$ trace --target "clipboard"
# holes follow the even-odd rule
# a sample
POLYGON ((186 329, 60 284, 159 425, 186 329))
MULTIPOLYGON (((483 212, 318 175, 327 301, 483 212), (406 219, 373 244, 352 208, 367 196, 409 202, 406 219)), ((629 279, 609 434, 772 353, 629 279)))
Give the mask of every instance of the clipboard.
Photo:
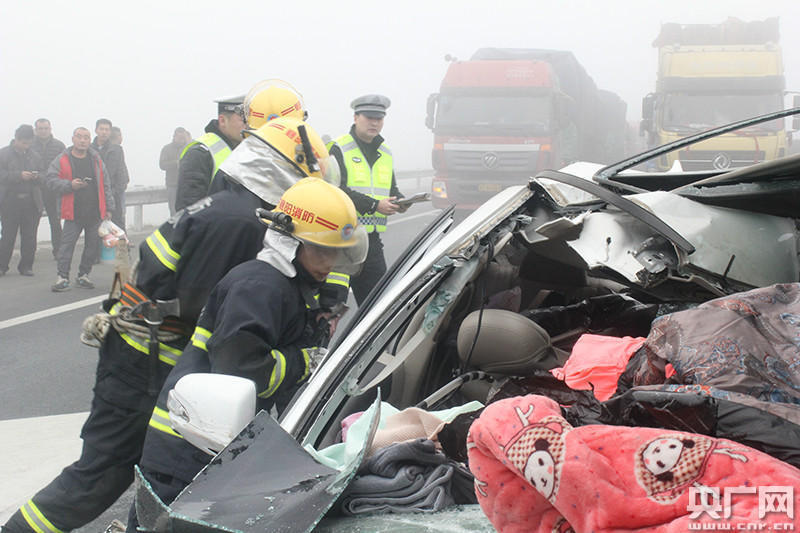
POLYGON ((430 193, 426 192, 420 192, 410 197, 399 199, 394 201, 395 205, 402 207, 407 207, 413 204, 426 201, 430 201, 430 193))

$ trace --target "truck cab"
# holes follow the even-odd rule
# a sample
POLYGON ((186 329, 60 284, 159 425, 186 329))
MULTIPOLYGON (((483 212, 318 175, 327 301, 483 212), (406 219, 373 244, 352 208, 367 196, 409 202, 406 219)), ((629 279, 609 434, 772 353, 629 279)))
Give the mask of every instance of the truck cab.
POLYGON ((465 207, 476 207, 488 197, 518 181, 520 175, 533 175, 540 169, 559 164, 563 158, 561 142, 552 142, 561 129, 557 127, 566 104, 566 97, 558 91, 557 81, 549 64, 538 61, 471 61, 451 63, 440 92, 429 99, 429 123, 435 134, 432 161, 436 174, 433 186, 433 198, 435 207, 444 207, 455 201, 465 207))
POLYGON ((599 90, 571 52, 554 50, 484 48, 477 51, 469 60, 461 61, 446 57, 450 62, 439 91, 428 98, 426 125, 434 132, 432 198, 435 207, 457 206, 462 209, 473 209, 497 192, 544 169, 561 167, 575 160, 611 161, 621 157, 625 136, 625 105, 615 93, 599 90))
MULTIPOLYGON (((777 18, 745 23, 732 18, 720 25, 692 25, 664 24, 654 45, 658 50, 658 77, 655 91, 643 99, 641 133, 647 135, 649 146, 662 145, 686 136, 737 120, 783 109, 785 85, 781 49, 778 43, 777 18)), ((668 170, 678 161, 684 170, 699 170, 736 168, 785 156, 789 140, 784 120, 777 120, 734 134, 721 136, 681 151, 663 156, 655 164, 659 170, 668 170)))

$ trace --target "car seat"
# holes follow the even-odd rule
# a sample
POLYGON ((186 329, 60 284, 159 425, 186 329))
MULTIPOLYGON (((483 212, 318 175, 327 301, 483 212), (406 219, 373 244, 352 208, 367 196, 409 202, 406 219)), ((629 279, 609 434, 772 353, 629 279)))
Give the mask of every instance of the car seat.
MULTIPOLYGON (((485 309, 471 312, 461 323, 457 337, 457 350, 462 367, 465 371, 480 370, 496 378, 512 376, 524 376, 532 374, 534 370, 549 370, 563 365, 570 354, 553 346, 549 334, 540 326, 531 320, 515 312, 498 309, 485 309)), ((471 381, 464 384, 461 391, 467 398, 485 401, 491 384, 485 381, 471 381)))

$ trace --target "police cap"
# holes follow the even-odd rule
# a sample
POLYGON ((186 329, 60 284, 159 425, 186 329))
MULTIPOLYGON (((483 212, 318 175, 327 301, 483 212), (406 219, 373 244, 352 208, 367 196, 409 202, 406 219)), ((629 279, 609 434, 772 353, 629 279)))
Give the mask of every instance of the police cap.
POLYGON ((245 99, 245 95, 231 97, 214 100, 218 105, 218 114, 227 113, 240 113, 245 99))
POLYGON ((371 118, 381 118, 386 114, 386 110, 391 104, 390 99, 386 96, 374 94, 360 96, 351 102, 351 106, 356 114, 363 114, 371 118))

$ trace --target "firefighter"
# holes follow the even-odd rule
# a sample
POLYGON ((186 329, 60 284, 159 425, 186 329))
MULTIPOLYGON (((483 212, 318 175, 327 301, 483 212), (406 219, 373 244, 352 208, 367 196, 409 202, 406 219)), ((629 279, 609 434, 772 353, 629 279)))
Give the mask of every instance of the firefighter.
MULTIPOLYGON (((316 297, 331 269, 346 270, 360 264, 366 254, 367 234, 359 225, 354 205, 341 189, 317 178, 308 178, 298 182, 284 193, 276 209, 270 214, 263 248, 257 258, 234 268, 214 288, 200 317, 191 342, 164 385, 150 421, 140 467, 155 493, 166 503, 170 503, 178 494, 213 457, 184 440, 171 426, 167 402, 169 393, 180 378, 190 373, 205 372, 229 374, 251 379, 257 387, 257 411, 276 408, 279 414, 312 371, 315 347, 313 334, 320 316, 316 297)), ((135 532, 137 523, 133 504, 126 531, 135 532)))
POLYGON ((209 195, 215 174, 225 160, 242 139, 241 131, 245 129, 243 106, 244 96, 216 100, 218 107, 218 116, 207 124, 203 135, 191 141, 183 150, 179 159, 178 184, 174 209, 178 211, 209 195))
POLYGON ((262 246, 265 228, 253 214, 257 208, 272 208, 290 186, 307 176, 321 177, 338 185, 338 166, 329 156, 321 139, 311 127, 296 119, 280 117, 248 135, 228 161, 231 187, 179 212, 141 243, 135 284, 126 284, 118 301, 108 301, 104 304, 109 312, 104 318, 107 332, 101 327, 92 334, 102 339, 91 411, 81 433, 83 444, 81 457, 19 509, 3 527, 3 533, 36 531, 57 533, 80 527, 97 517, 125 491, 133 479, 133 467, 140 459, 144 438, 157 396, 166 377, 178 360, 194 329, 201 310, 212 288, 233 267, 255 257, 262 246), (163 321, 154 340, 148 334, 150 329, 140 315, 153 308, 164 311, 163 321))
POLYGON ((360 273, 348 281, 359 306, 387 270, 380 234, 387 230, 387 216, 406 211, 408 207, 401 207, 393 202, 404 197, 397 188, 391 151, 380 134, 383 127, 386 111, 390 104, 389 98, 381 95, 364 95, 352 101, 351 106, 354 111, 354 122, 349 132, 328 144, 329 151, 338 161, 342 178, 342 187, 354 203, 359 213, 359 220, 369 234, 369 252, 360 273))

